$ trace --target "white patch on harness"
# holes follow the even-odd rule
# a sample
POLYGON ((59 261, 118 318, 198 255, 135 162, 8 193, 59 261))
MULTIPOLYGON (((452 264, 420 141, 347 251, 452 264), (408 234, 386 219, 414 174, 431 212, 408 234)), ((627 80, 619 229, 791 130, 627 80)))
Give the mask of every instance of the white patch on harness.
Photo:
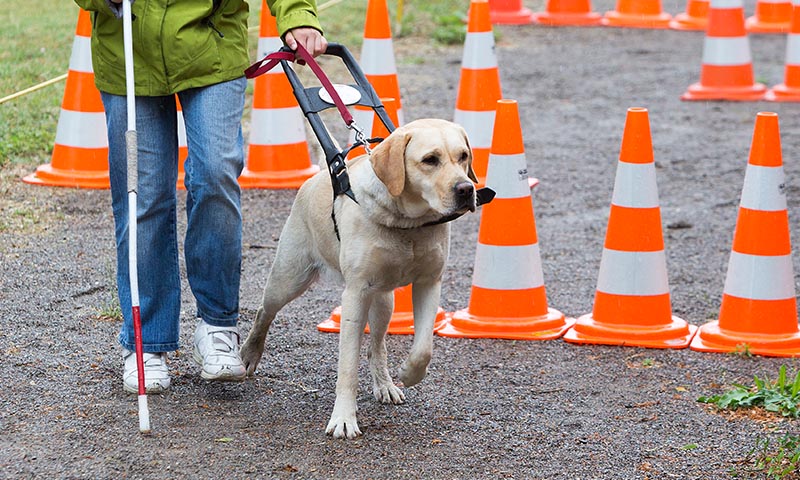
MULTIPOLYGON (((345 105, 352 105, 356 103, 361 99, 361 92, 355 88, 348 85, 340 84, 333 84, 334 88, 345 105)), ((319 93, 319 97, 325 102, 331 104, 335 104, 330 94, 325 88, 320 88, 319 93)))

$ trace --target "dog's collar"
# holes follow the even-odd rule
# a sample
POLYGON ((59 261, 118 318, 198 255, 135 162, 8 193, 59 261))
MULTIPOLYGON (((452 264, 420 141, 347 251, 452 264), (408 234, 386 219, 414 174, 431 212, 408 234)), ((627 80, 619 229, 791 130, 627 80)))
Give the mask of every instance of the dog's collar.
MULTIPOLYGON (((476 190, 476 207, 489 203, 494 199, 497 192, 487 187, 476 190)), ((438 220, 428 222, 418 227, 405 228, 405 229, 416 228, 438 225, 450 222, 464 215, 467 212, 462 212, 460 213, 455 213, 444 216, 438 220)))
MULTIPOLYGON (((403 230, 410 230, 443 224, 454 220, 462 216, 467 212, 459 212, 446 215, 437 220, 431 221, 421 225, 412 227, 389 227, 403 230)), ((496 192, 490 188, 484 187, 476 191, 476 208, 491 202, 495 198, 496 192)), ((331 214, 334 230, 337 240, 341 241, 335 214, 335 206, 332 204, 331 214)))

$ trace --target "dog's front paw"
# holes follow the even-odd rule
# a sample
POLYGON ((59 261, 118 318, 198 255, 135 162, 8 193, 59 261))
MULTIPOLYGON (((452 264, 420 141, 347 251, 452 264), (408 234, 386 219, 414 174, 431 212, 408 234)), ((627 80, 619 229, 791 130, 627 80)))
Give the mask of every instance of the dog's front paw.
POLYGON ((240 355, 248 376, 253 375, 263 353, 263 343, 259 346, 256 342, 252 342, 249 336, 241 348, 240 355))
POLYGON ((346 438, 353 439, 361 435, 361 432, 358 426, 355 411, 345 413, 341 414, 335 409, 326 428, 326 433, 338 439, 346 438))
POLYGON ((396 405, 405 403, 405 396, 402 390, 391 382, 387 382, 382 384, 375 382, 373 385, 373 394, 378 401, 385 404, 391 403, 396 405))

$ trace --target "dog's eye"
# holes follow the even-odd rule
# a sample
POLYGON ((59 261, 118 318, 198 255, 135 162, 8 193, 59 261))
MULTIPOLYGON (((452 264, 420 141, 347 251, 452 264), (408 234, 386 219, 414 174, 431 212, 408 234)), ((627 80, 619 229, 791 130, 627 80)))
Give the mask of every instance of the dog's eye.
POLYGON ((459 158, 459 163, 463 163, 467 161, 469 158, 469 153, 465 151, 463 152, 462 152, 459 158))
POLYGON ((439 164, 439 158, 437 155, 431 154, 433 155, 428 155, 424 157, 423 156, 422 163, 429 165, 434 166, 439 164))

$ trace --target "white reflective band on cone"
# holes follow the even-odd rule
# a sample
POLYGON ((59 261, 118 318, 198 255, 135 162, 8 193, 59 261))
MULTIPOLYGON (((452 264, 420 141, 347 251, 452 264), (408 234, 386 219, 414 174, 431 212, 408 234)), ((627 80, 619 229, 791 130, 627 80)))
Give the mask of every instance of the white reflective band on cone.
POLYGON ((477 243, 473 277, 473 285, 482 288, 502 290, 516 290, 536 288, 544 285, 538 244, 519 246, 497 246, 477 243))
POLYGON ((795 297, 794 279, 791 255, 775 256, 765 256, 744 254, 732 251, 730 257, 724 289, 724 293, 737 297, 756 300, 781 300, 795 297))
POLYGON ((456 109, 454 116, 454 122, 462 126, 465 130, 468 136, 471 147, 476 148, 491 148, 493 130, 496 112, 495 110, 485 111, 467 111, 456 109))
POLYGON ((495 199, 507 199, 527 197, 531 195, 525 156, 524 153, 510 155, 498 155, 490 153, 488 167, 486 177, 486 185, 491 187, 496 193, 495 199))
MULTIPOLYGON (((258 39, 257 50, 257 60, 262 60, 266 55, 279 50, 283 46, 283 42, 278 37, 261 37, 258 39)), ((277 66, 269 71, 283 73, 282 69, 277 66)))
POLYGON ((743 8, 743 0, 710 0, 710 8, 715 9, 724 9, 743 8))
POLYGON ((302 113, 299 107, 289 107, 285 108, 252 109, 250 143, 260 145, 269 145, 292 144, 306 141, 305 126, 302 113))
POLYGON ((184 117, 182 111, 178 111, 177 116, 178 122, 177 120, 178 139, 179 147, 183 147, 187 146, 187 140, 185 122, 184 117))
POLYGON ((788 34, 787 37, 786 56, 785 63, 788 65, 800 65, 800 35, 796 34, 788 34))
POLYGON ((60 145, 84 148, 103 148, 108 147, 105 112, 79 112, 62 109, 60 115, 58 122, 55 143, 60 145))
POLYGON ((630 252, 607 249, 603 250, 599 272, 597 290, 609 294, 643 296, 649 296, 669 293, 664 250, 649 252, 630 252))
POLYGON ((493 32, 487 32, 467 33, 464 44, 461 68, 466 69, 476 70, 498 68, 498 63, 495 52, 495 46, 493 32))
POLYGON ((740 205, 745 208, 753 210, 770 211, 781 211, 787 209, 787 205, 785 191, 785 179, 783 167, 768 167, 748 164, 746 170, 740 205))
POLYGON ((93 73, 91 50, 91 37, 74 36, 73 45, 69 65, 69 70, 89 73, 93 73))
POLYGON ((360 63, 364 73, 367 75, 389 75, 397 73, 393 49, 392 39, 371 39, 365 38, 362 45, 360 63))
POLYGON ((706 36, 704 44, 702 63, 706 65, 719 66, 736 66, 750 64, 752 63, 748 37, 710 37, 706 36))
POLYGON ((625 162, 618 162, 612 199, 612 204, 623 207, 638 208, 653 208, 659 206, 659 202, 656 179, 655 165, 651 163, 638 164, 625 162))

